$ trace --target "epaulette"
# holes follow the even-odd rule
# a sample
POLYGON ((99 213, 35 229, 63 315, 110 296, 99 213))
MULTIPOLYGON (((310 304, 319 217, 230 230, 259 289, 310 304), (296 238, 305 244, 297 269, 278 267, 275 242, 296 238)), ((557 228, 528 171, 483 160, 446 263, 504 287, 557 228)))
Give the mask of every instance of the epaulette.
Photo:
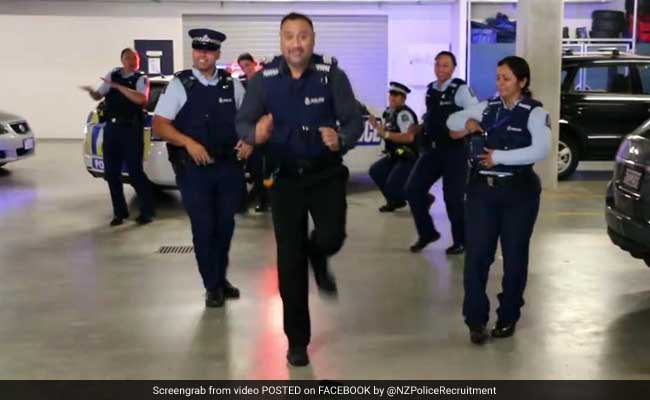
POLYGON ((197 78, 193 75, 192 70, 184 70, 178 72, 174 74, 181 82, 186 91, 187 92, 188 92, 193 88, 196 83, 197 78))

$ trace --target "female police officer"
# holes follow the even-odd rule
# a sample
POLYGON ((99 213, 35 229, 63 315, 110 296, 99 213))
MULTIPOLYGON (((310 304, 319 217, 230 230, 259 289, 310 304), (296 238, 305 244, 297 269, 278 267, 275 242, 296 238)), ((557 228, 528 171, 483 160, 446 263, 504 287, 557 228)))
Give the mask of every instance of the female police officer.
POLYGON ((500 239, 504 263, 504 276, 502 282, 502 293, 498 295, 499 303, 497 324, 490 334, 497 339, 513 335, 524 302, 523 297, 527 276, 529 245, 540 202, 540 180, 532 169, 534 163, 545 158, 550 150, 550 127, 548 114, 542 107, 541 103, 533 99, 530 90, 530 70, 526 61, 519 57, 506 57, 497 64, 497 87, 499 96, 451 115, 448 122, 452 137, 459 138, 472 133, 483 132, 485 143, 483 150, 473 158, 467 190, 466 215, 466 250, 464 283, 465 291, 463 310, 465 321, 470 330, 470 340, 476 344, 483 344, 488 338, 485 326, 489 318, 489 301, 485 292, 489 269, 494 260, 498 240, 500 239))

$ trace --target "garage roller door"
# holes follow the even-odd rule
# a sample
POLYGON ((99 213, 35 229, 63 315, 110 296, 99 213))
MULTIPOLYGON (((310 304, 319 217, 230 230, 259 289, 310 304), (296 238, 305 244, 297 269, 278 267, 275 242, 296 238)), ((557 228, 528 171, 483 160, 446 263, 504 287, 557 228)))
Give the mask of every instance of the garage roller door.
MULTIPOLYGON (((374 109, 382 110, 386 105, 387 73, 387 16, 314 16, 313 18, 316 34, 316 48, 314 52, 335 56, 349 77, 357 98, 374 109)), ((227 64, 235 60, 240 53, 249 52, 256 57, 280 54, 279 43, 279 24, 282 16, 183 15, 184 32, 199 27, 216 29, 225 33, 228 37, 222 48, 222 56, 220 62, 227 64)), ((191 67, 190 38, 184 33, 184 67, 191 67)))

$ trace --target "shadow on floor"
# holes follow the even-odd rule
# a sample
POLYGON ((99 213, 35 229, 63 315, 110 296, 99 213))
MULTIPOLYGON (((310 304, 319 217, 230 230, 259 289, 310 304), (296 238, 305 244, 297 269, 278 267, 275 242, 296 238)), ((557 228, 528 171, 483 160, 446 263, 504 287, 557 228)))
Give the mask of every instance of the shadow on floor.
POLYGON ((367 173, 358 173, 351 173, 348 184, 347 189, 347 194, 351 195, 364 193, 376 190, 379 190, 375 184, 367 173))
POLYGON ((642 374, 646 375, 650 374, 650 347, 648 343, 650 335, 650 290, 625 297, 622 302, 636 305, 635 310, 622 315, 607 327, 608 342, 601 355, 604 359, 603 364, 610 364, 610 368, 626 373, 642 374))

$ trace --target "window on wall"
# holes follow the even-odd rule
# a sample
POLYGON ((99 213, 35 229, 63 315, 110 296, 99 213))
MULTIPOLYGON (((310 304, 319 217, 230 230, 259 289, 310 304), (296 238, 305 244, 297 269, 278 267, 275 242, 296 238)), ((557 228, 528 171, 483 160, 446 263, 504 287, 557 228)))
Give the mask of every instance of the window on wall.
POLYGON ((630 72, 630 67, 626 65, 618 65, 614 66, 591 66, 580 68, 576 77, 572 91, 575 92, 601 93, 631 93, 632 86, 630 72))

